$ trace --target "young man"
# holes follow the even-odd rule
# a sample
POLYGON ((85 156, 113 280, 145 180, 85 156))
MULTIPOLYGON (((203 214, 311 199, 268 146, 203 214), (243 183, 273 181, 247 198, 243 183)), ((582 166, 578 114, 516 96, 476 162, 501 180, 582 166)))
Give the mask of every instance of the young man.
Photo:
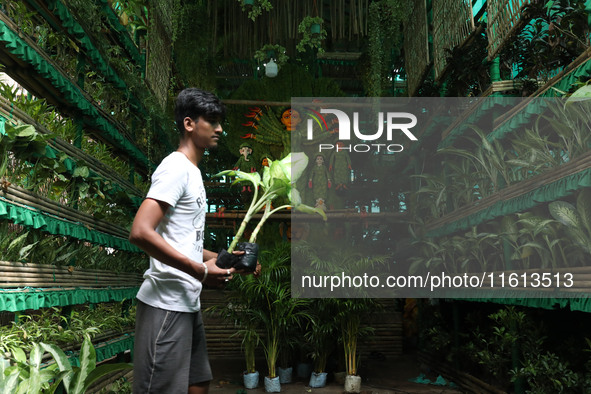
POLYGON ((212 376, 208 358, 199 298, 203 283, 213 286, 219 286, 231 279, 235 269, 221 269, 215 265, 217 253, 203 249, 203 241, 206 207, 206 196, 200 171, 197 167, 206 150, 216 148, 222 132, 221 123, 225 115, 225 107, 214 94, 193 88, 182 90, 177 98, 175 110, 175 120, 182 137, 178 149, 165 158, 152 175, 152 184, 134 219, 129 240, 150 255, 150 268, 144 273, 144 279, 137 296, 138 300, 134 352, 134 377, 133 392, 138 394, 153 393, 207 393, 212 376))

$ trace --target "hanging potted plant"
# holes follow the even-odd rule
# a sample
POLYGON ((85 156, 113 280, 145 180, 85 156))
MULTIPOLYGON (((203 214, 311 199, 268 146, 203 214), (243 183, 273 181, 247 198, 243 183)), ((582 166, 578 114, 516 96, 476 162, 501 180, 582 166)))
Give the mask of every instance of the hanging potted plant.
POLYGON ((254 57, 259 64, 263 64, 265 68, 265 74, 269 77, 275 77, 282 65, 286 63, 289 57, 286 53, 286 49, 280 45, 266 44, 260 49, 255 52, 254 57))
POLYGON ((268 12, 274 7, 269 0, 237 0, 241 5, 242 11, 248 12, 248 18, 255 22, 256 18, 262 14, 263 10, 268 12))
POLYGON ((266 44, 254 53, 254 57, 257 61, 261 63, 266 63, 269 59, 274 59, 278 66, 282 66, 288 61, 289 57, 286 53, 286 49, 282 46, 277 44, 266 44))
POLYGON ((298 26, 298 32, 302 34, 302 37, 296 46, 297 52, 305 52, 308 48, 312 50, 316 49, 319 53, 323 53, 322 42, 327 38, 327 31, 322 27, 323 19, 320 17, 316 17, 306 16, 298 26))

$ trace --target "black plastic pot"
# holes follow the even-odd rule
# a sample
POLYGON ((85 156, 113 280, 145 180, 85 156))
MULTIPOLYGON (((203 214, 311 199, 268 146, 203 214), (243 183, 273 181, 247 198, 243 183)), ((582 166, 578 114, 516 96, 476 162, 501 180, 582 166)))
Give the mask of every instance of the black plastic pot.
POLYGON ((216 261, 216 265, 221 268, 227 269, 233 267, 237 270, 241 270, 247 272, 253 272, 256 268, 258 257, 258 244, 254 243, 243 242, 236 245, 236 250, 241 251, 245 251, 245 253, 241 255, 236 255, 228 253, 226 250, 222 249, 219 253, 216 261))

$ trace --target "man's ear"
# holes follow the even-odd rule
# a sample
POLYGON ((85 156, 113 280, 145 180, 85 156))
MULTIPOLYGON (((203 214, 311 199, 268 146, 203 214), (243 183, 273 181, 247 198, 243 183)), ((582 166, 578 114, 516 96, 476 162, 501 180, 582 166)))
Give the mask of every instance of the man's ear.
POLYGON ((189 117, 185 117, 183 120, 183 124, 185 129, 185 132, 192 132, 194 129, 194 124, 198 123, 189 117))

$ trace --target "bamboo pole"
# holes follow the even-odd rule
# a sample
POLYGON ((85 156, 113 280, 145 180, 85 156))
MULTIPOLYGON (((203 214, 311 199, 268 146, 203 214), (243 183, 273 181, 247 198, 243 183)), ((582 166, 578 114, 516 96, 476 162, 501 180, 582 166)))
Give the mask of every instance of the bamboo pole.
POLYGON ((40 196, 36 196, 17 186, 10 185, 6 188, 0 190, 0 195, 8 199, 25 205, 33 207, 62 218, 65 218, 73 222, 81 222, 89 227, 93 227, 103 232, 123 238, 128 238, 128 232, 124 229, 107 222, 96 219, 89 215, 71 208, 60 205, 54 201, 40 196))
MULTIPOLYGON (((36 270, 39 269, 49 269, 54 270, 59 269, 68 270, 69 265, 55 265, 47 264, 25 263, 5 261, 0 261, 0 266, 13 267, 32 268, 36 270)), ((93 274, 103 275, 126 276, 141 276, 141 274, 130 272, 119 272, 107 270, 94 269, 86 268, 76 268, 75 266, 75 270, 79 272, 83 272, 93 274)))
POLYGON ((5 272, 19 272, 52 273, 66 274, 76 276, 91 276, 95 277, 98 276, 112 278, 118 278, 131 279, 140 278, 143 276, 137 273, 109 271, 105 270, 89 270, 68 266, 58 266, 47 264, 28 264, 0 261, 0 267, 5 268, 5 272))

